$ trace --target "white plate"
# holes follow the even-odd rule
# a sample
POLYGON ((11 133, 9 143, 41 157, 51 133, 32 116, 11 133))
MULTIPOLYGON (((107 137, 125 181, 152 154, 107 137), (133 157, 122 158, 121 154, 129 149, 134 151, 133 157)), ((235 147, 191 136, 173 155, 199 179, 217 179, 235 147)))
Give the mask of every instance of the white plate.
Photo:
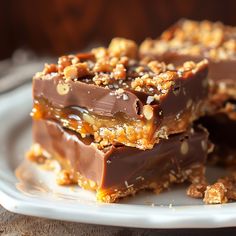
MULTIPOLYGON (((60 187, 55 184, 53 174, 47 171, 39 169, 34 164, 23 161, 25 151, 30 147, 31 141, 31 123, 29 115, 31 107, 31 89, 29 84, 5 95, 0 98, 0 204, 10 211, 23 214, 63 220, 118 226, 123 226, 153 228, 204 228, 217 227, 236 226, 236 203, 231 203, 223 205, 214 205, 208 206, 202 204, 201 200, 191 199, 186 196, 184 186, 176 188, 158 195, 150 193, 142 193, 124 200, 117 204, 104 204, 96 203, 94 193, 82 190, 78 187, 60 187)), ((211 174, 219 174, 221 170, 213 170, 211 174)))

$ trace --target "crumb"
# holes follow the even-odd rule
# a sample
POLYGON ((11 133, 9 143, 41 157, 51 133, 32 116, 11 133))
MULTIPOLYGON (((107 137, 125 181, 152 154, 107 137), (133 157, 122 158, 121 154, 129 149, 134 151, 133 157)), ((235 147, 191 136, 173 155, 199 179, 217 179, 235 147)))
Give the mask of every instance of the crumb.
POLYGON ((195 184, 191 184, 188 188, 187 191, 187 195, 194 198, 203 198, 204 196, 205 191, 207 187, 207 184, 205 183, 193 183, 195 184))
POLYGON ((187 190, 187 195, 194 198, 202 198, 204 203, 209 204, 221 204, 226 203, 230 201, 236 200, 236 172, 232 172, 231 174, 222 178, 220 178, 214 183, 215 184, 209 185, 205 182, 201 183, 197 183, 191 184, 187 190))
POLYGON ((61 171, 57 174, 57 176, 56 181, 58 185, 67 185, 74 184, 75 180, 74 182, 74 177, 69 171, 63 170, 61 171))
POLYGON ((206 188, 203 200, 206 204, 220 204, 228 202, 227 193, 227 189, 223 183, 217 182, 215 184, 207 186, 207 188, 206 188))

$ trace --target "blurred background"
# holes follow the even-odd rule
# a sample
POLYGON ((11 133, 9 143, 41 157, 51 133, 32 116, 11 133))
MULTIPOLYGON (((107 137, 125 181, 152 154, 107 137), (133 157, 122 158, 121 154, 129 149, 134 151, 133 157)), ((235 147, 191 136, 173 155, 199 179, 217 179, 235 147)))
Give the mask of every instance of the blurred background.
POLYGON ((30 0, 1 0, 0 13, 0 59, 9 58, 17 48, 31 50, 37 55, 57 56, 61 54, 78 51, 91 45, 103 44, 107 44, 113 36, 120 36, 130 38, 140 42, 147 37, 156 37, 167 27, 182 17, 199 20, 207 19, 215 21, 219 20, 230 25, 236 25, 236 0, 230 0, 219 1, 213 0, 118 0, 120 1, 98 0, 40 0, 36 1, 30 0))

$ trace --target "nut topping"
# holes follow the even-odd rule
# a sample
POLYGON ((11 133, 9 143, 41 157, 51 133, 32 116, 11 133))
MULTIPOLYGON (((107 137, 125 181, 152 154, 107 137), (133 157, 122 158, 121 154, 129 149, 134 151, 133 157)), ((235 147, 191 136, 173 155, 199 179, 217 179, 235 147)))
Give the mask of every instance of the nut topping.
POLYGON ((70 88, 69 84, 65 83, 59 83, 57 86, 57 90, 58 94, 63 95, 69 94, 68 93, 70 88))
POLYGON ((147 120, 151 120, 153 117, 153 110, 152 106, 148 105, 144 105, 143 108, 143 112, 144 116, 147 120))

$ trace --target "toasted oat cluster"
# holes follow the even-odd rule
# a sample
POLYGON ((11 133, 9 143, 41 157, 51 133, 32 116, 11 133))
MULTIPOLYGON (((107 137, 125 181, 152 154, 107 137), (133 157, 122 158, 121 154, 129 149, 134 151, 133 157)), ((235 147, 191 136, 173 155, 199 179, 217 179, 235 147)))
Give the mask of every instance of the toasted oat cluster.
POLYGON ((235 37, 236 27, 225 26, 220 22, 215 23, 208 21, 203 21, 199 22, 190 20, 181 20, 174 25, 165 31, 164 31, 158 40, 154 40, 148 39, 142 43, 140 51, 144 54, 152 50, 153 53, 162 54, 168 51, 177 52, 180 54, 196 56, 202 56, 216 60, 224 60, 230 58, 236 58, 236 39, 235 37))
POLYGON ((205 182, 191 184, 188 189, 187 191, 187 195, 192 197, 195 198, 202 198, 205 204, 219 204, 226 203, 233 200, 236 200, 236 173, 234 172, 229 175, 224 177, 217 180, 214 184, 210 185, 205 182))

